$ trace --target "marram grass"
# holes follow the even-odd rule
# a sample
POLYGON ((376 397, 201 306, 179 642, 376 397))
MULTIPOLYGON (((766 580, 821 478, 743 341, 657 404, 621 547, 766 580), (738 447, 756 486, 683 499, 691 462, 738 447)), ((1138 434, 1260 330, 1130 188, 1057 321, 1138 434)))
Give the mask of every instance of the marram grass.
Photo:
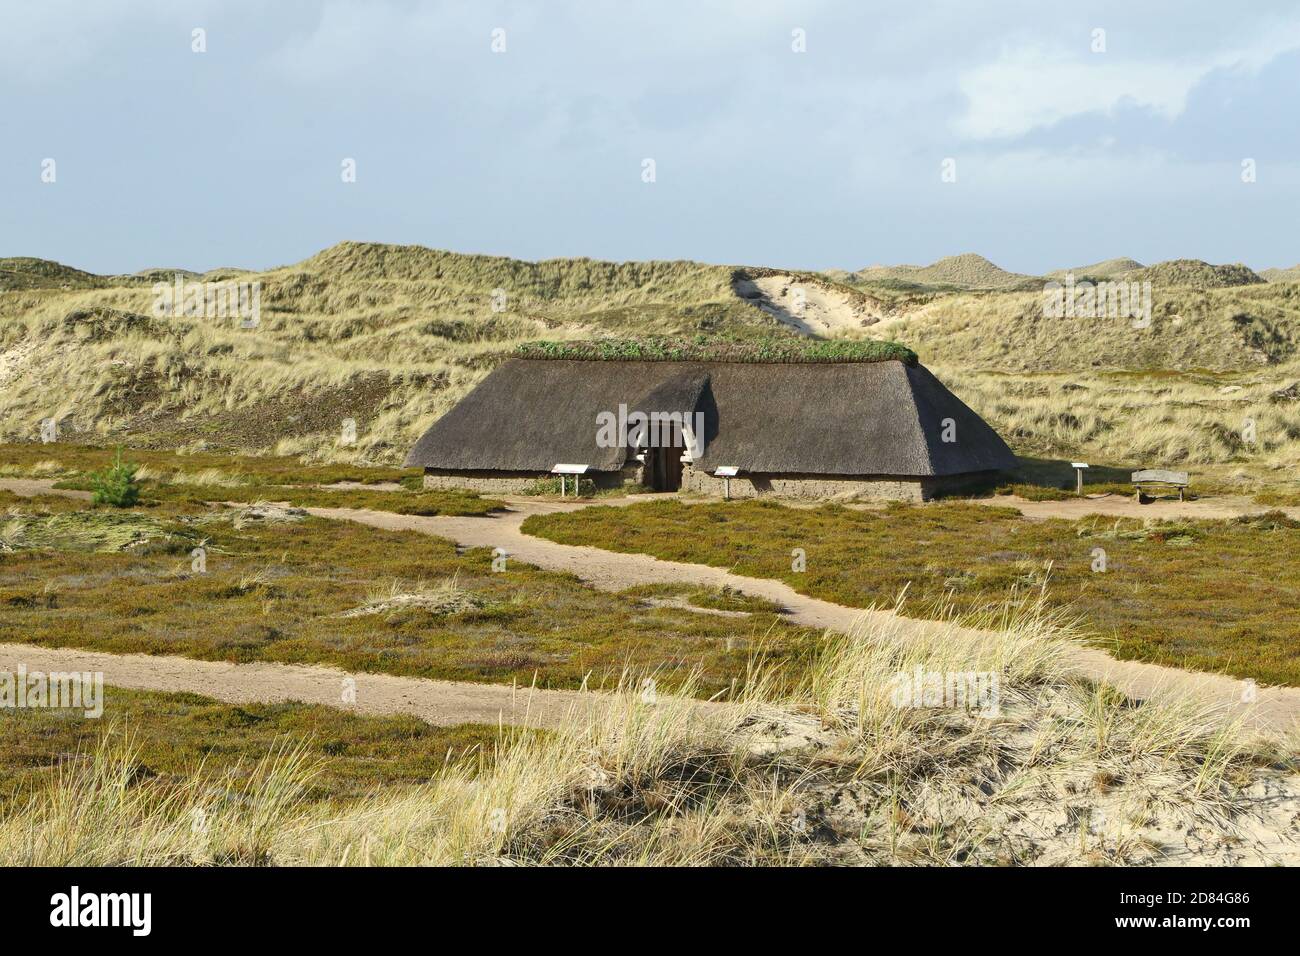
MULTIPOLYGON (((889 613, 869 616, 850 634, 829 642, 825 654, 794 689, 780 691, 760 667, 735 700, 709 704, 693 699, 689 682, 678 696, 647 696, 640 675, 627 674, 617 690, 555 732, 537 735, 506 727, 485 761, 449 761, 421 785, 383 788, 338 801, 308 799, 322 768, 305 747, 286 739, 272 746, 257 766, 216 786, 210 776, 166 781, 139 773, 139 745, 114 732, 29 797, 0 808, 0 865, 783 865, 817 863, 888 865, 1092 864, 1286 862, 1286 846, 1262 847, 1239 840, 1254 815, 1272 812, 1249 797, 1266 774, 1277 794, 1296 793, 1288 740, 1262 738, 1200 702, 1133 701, 1072 676, 1070 626, 1030 596, 998 618, 1002 633, 974 632, 949 620, 911 629, 889 613), (1000 676, 999 713, 980 715, 959 707, 898 706, 897 675, 918 670, 991 672, 1000 676), (1198 833, 1184 848, 1169 834, 1198 833)), ((1260 822, 1281 830, 1283 813, 1260 822)))

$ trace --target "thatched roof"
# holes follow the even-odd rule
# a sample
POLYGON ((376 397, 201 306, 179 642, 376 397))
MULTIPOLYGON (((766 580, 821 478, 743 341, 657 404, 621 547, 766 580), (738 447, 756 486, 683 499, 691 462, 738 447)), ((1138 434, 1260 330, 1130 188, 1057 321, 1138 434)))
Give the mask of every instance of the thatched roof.
POLYGON ((549 471, 556 462, 586 464, 594 471, 619 470, 627 460, 628 449, 597 447, 597 415, 626 405, 630 411, 704 412, 705 448, 695 467, 711 471, 720 466, 737 466, 742 472, 828 475, 940 476, 1014 467, 1015 457, 999 436, 923 367, 898 361, 825 364, 769 364, 638 361, 585 361, 512 359, 499 367, 423 435, 407 458, 407 466, 452 470, 549 471), (955 442, 943 442, 944 418, 953 420, 955 442))

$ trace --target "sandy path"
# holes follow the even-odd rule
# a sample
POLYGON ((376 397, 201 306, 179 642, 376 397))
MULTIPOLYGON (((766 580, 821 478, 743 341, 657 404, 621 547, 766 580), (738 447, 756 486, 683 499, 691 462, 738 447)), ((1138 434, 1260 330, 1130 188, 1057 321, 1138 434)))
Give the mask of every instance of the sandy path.
POLYGON ((49 495, 88 500, 93 499, 93 494, 89 492, 54 488, 54 479, 17 479, 7 478, 0 480, 0 490, 10 491, 19 496, 28 497, 43 495, 49 495))
MULTIPOLYGON (((394 530, 411 530, 450 539, 465 547, 502 548, 511 558, 547 569, 570 572, 594 588, 615 591, 645 583, 685 583, 729 587, 782 604, 791 623, 843 631, 869 615, 895 616, 890 611, 865 611, 802 595, 782 581, 744 576, 708 566, 560 544, 523 534, 520 527, 527 516, 589 507, 593 502, 510 498, 510 510, 485 517, 413 516, 359 509, 308 508, 313 515, 394 530)), ((218 664, 173 657, 97 655, 71 650, 51 650, 24 645, 0 645, 0 668, 10 668, 38 653, 64 655, 69 662, 97 656, 109 663, 95 669, 68 664, 57 669, 104 670, 106 683, 164 690, 188 690, 225 700, 301 700, 337 705, 343 672, 327 668, 261 664, 218 664), (245 671, 251 668, 257 696, 223 696, 244 694, 245 671)), ((1132 698, 1201 695, 1261 726, 1286 727, 1300 720, 1300 688, 1260 688, 1249 702, 1246 683, 1238 679, 1113 658, 1100 649, 1081 650, 1076 664, 1083 675, 1110 683, 1132 698)), ((524 714, 511 687, 357 674, 358 707, 362 706, 363 681, 374 713, 408 712, 440 723, 508 719, 524 714)), ((581 696, 575 692, 533 691, 533 711, 539 720, 557 720, 581 696)), ((0 487, 28 494, 54 493, 49 482, 0 480, 0 487)), ((656 496, 635 496, 594 502, 624 507, 656 496)), ((904 618, 908 627, 925 628, 931 623, 904 618)), ((1024 503, 1065 506, 1073 502, 1024 503)))
POLYGON ((601 694, 572 691, 554 691, 465 682, 442 681, 377 674, 353 673, 322 666, 214 662, 164 655, 116 654, 69 648, 56 649, 26 644, 0 644, 0 671, 15 672, 20 665, 29 672, 103 672, 105 684, 131 689, 193 693, 230 703, 297 701, 330 706, 363 714, 411 714, 437 726, 473 723, 554 726, 585 714, 603 698, 601 694), (343 695, 349 679, 354 682, 355 703, 346 703, 343 695))
POLYGON ((825 336, 844 330, 859 330, 865 326, 879 323, 883 315, 882 303, 865 294, 855 297, 842 289, 812 281, 805 281, 787 273, 737 281, 735 291, 741 297, 752 302, 765 312, 806 335, 825 336))
MULTIPOLYGON (((802 595, 781 581, 747 577, 705 565, 660 560, 649 555, 616 553, 592 547, 563 545, 522 533, 520 526, 529 515, 575 510, 591 503, 562 504, 558 502, 508 498, 511 510, 487 516, 455 517, 450 516, 422 517, 358 509, 306 508, 311 515, 340 520, 349 520, 384 529, 418 531, 452 540, 467 548, 502 548, 510 559, 544 568, 572 573, 591 586, 611 592, 642 584, 663 583, 700 584, 717 587, 728 586, 776 601, 787 609, 789 618, 796 623, 819 628, 846 630, 865 612, 802 595)), ((642 496, 631 499, 611 499, 600 504, 635 504, 642 496)))
POLYGON ((1294 518, 1300 518, 1300 508, 1279 508, 1260 505, 1247 496, 1230 496, 1180 502, 1175 499, 1163 499, 1141 506, 1130 496, 1112 495, 1094 498, 1075 498, 1059 501, 1032 501, 1013 495, 974 499, 957 499, 964 502, 997 507, 1014 507, 1027 517, 1036 519, 1051 518, 1077 519, 1093 515, 1146 519, 1153 518, 1174 518, 1219 520, 1280 510, 1294 518))
MULTIPOLYGON (((775 601, 786 608, 788 619, 795 624, 844 631, 871 615, 895 617, 891 611, 871 611, 848 607, 800 594, 782 581, 750 577, 703 565, 662 560, 646 555, 611 552, 589 547, 564 545, 523 534, 519 527, 528 515, 573 510, 590 505, 524 499, 507 499, 512 510, 487 517, 420 517, 352 509, 306 509, 317 516, 355 521, 391 530, 413 530, 448 538, 466 547, 503 548, 510 557, 544 568, 571 572, 590 585, 605 590, 618 590, 644 583, 686 583, 728 587, 775 601)), ((1134 699, 1168 696, 1202 696, 1260 726, 1287 727, 1300 719, 1300 687, 1255 688, 1253 701, 1246 702, 1248 684, 1239 679, 1138 662, 1117 660, 1098 648, 1081 649, 1076 663, 1081 674, 1110 683, 1134 699)), ((643 496, 625 499, 606 499, 600 504, 629 505, 643 496)), ((925 628, 930 622, 902 618, 910 626, 925 628)))

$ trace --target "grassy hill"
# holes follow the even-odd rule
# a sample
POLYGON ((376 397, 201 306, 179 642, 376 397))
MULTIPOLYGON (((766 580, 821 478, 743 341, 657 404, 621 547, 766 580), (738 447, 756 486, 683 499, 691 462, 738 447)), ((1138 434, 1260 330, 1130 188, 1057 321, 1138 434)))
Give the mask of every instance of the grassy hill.
POLYGON ((1258 271, 1258 275, 1266 281, 1271 282, 1295 282, 1300 281, 1300 265, 1296 265, 1288 268, 1272 268, 1258 271))
POLYGON ((1150 281, 1153 286, 1191 286, 1201 288, 1218 288, 1262 283, 1266 281, 1248 267, 1240 263, 1225 265, 1213 265, 1200 260, 1180 259, 1163 262, 1128 274, 1124 277, 1130 281, 1150 281))
POLYGON ((261 281, 261 322, 249 330, 236 319, 154 314, 153 282, 171 282, 175 272, 158 268, 128 276, 98 276, 42 259, 0 259, 0 440, 35 441, 43 418, 59 419, 61 440, 181 449, 218 448, 328 460, 399 462, 417 435, 523 341, 643 337, 744 341, 795 338, 782 292, 804 288, 832 338, 894 340, 912 348, 1023 453, 1064 456, 1088 453, 1108 461, 1206 462, 1258 473, 1272 469, 1300 440, 1300 403, 1284 397, 1300 377, 1300 286, 1263 280, 1245 267, 1179 261, 1128 271, 1134 260, 1113 260, 1076 270, 1076 275, 1152 277, 1152 326, 1136 330, 1128 318, 1054 319, 1044 316, 1040 279, 1007 272, 977 255, 956 256, 925 267, 875 267, 855 273, 810 273, 676 261, 617 263, 577 258, 530 262, 404 246, 344 242, 296 264, 256 273, 224 268, 186 279, 261 281), (1248 449, 1235 437, 1248 413, 1259 422, 1261 442, 1248 449), (356 422, 356 441, 343 444, 343 420, 356 422))
POLYGON ((101 277, 40 260, 5 260, 9 275, 21 276, 0 292, 0 436, 33 441, 44 418, 57 418, 63 440, 110 440, 157 447, 218 447, 319 456, 348 455, 386 462, 398 460, 415 436, 520 342, 540 338, 582 338, 621 334, 755 338, 794 335, 781 322, 733 292, 734 268, 687 262, 612 263, 581 259, 533 263, 408 247, 345 242, 297 264, 258 273, 219 270, 200 279, 261 281, 261 319, 256 329, 241 329, 239 319, 154 314, 153 281, 170 282, 174 274, 164 269, 137 276, 101 277), (338 446, 344 418, 356 421, 356 445, 338 446))
POLYGON ((107 279, 53 261, 29 257, 0 258, 0 291, 35 289, 53 289, 64 290, 96 288, 109 284, 107 279))
POLYGON ((902 265, 895 266, 873 265, 851 274, 853 281, 862 284, 876 283, 914 286, 922 289, 953 290, 1010 289, 1039 283, 1036 277, 1006 271, 978 254, 967 253, 941 259, 928 266, 902 265))
MULTIPOLYGON (((1215 265, 1198 260, 1185 259, 1165 261, 1148 267, 1133 259, 1125 257, 1111 259, 1089 265, 1057 270, 1038 276, 1009 272, 973 252, 941 259, 928 266, 902 265, 893 266, 873 265, 853 273, 841 273, 843 280, 867 286, 878 284, 887 287, 943 292, 992 290, 997 291, 1025 291, 1037 288, 1048 279, 1061 279, 1070 273, 1078 280, 1112 280, 1122 278, 1131 281, 1150 281, 1153 285, 1213 288, 1261 283, 1266 280, 1242 264, 1215 265)), ((1268 270, 1276 275, 1287 275, 1285 270, 1268 270)))
POLYGON ((1088 265, 1053 271, 1045 274, 1044 278, 1063 279, 1067 274, 1071 274, 1078 280, 1106 280, 1115 279, 1145 267, 1141 263, 1128 257, 1119 257, 1088 265))

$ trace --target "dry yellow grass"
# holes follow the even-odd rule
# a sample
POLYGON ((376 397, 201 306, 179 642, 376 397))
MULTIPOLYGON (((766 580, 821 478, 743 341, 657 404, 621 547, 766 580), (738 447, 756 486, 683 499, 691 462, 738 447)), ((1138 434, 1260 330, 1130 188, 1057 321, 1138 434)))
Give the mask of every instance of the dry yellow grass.
POLYGON ((304 804, 301 783, 312 770, 288 744, 226 793, 186 785, 163 791, 133 778, 130 746, 111 736, 94 758, 0 819, 0 863, 406 865, 558 864, 677 865, 844 863, 1190 863, 1295 862, 1290 820, 1300 803, 1290 743, 1256 737, 1198 702, 1130 704, 1108 689, 1073 679, 1063 661, 1073 642, 1067 627, 1032 600, 1005 612, 995 641, 942 621, 918 635, 880 619, 837 643, 796 692, 775 696, 760 672, 737 702, 705 706, 686 698, 655 696, 653 688, 630 679, 593 718, 547 736, 504 732, 495 759, 485 766, 450 765, 426 785, 346 803, 304 804), (915 670, 997 673, 1001 682, 996 713, 978 713, 964 707, 899 707, 897 675, 915 670))
POLYGON ((261 320, 255 329, 240 328, 239 317, 156 316, 151 284, 117 278, 98 288, 29 288, 0 292, 0 436, 35 441, 42 419, 58 418, 64 439, 112 438, 129 430, 133 441, 168 447, 205 444, 327 459, 397 461, 421 431, 486 374, 494 355, 508 354, 521 341, 599 333, 692 333, 724 327, 732 333, 772 332, 779 323, 733 296, 729 268, 685 262, 611 264, 578 259, 531 263, 405 247, 344 243, 294 266, 264 272, 201 277, 262 282, 261 320), (356 421, 356 442, 341 442, 343 419, 356 421))
POLYGON ((1201 476, 1201 491, 1210 483, 1248 493, 1265 486, 1286 485, 1296 480, 1295 467, 1300 458, 1300 402, 1288 392, 1300 381, 1300 365, 1287 365, 1254 372, 1217 375, 1196 372, 1141 375, 1107 372, 1004 374, 939 365, 935 372, 1024 456, 1066 459, 1082 457, 1119 468, 1172 467, 1192 470, 1201 476))
MULTIPOLYGON (((733 290, 734 269, 688 262, 604 263, 578 259, 531 263, 406 247, 345 243, 295 265, 260 273, 209 275, 263 283, 261 324, 246 330, 234 319, 152 315, 153 293, 147 282, 117 278, 89 288, 81 281, 0 291, 0 438, 36 441, 42 419, 60 419, 63 440, 104 442, 126 437, 128 444, 194 449, 209 446, 332 461, 398 462, 421 432, 484 376, 493 363, 524 340, 640 334, 770 337, 794 333, 733 290), (356 442, 343 438, 344 419, 356 421, 356 442)), ((886 320, 853 334, 908 344, 964 399, 1000 430, 1021 455, 1088 458, 1107 464, 1192 466, 1228 480, 1236 473, 1269 485, 1286 482, 1300 452, 1300 283, 1278 282, 1222 288, 1154 285, 1151 327, 1138 330, 1125 318, 1047 318, 1037 291, 927 293, 897 297, 886 320)))

